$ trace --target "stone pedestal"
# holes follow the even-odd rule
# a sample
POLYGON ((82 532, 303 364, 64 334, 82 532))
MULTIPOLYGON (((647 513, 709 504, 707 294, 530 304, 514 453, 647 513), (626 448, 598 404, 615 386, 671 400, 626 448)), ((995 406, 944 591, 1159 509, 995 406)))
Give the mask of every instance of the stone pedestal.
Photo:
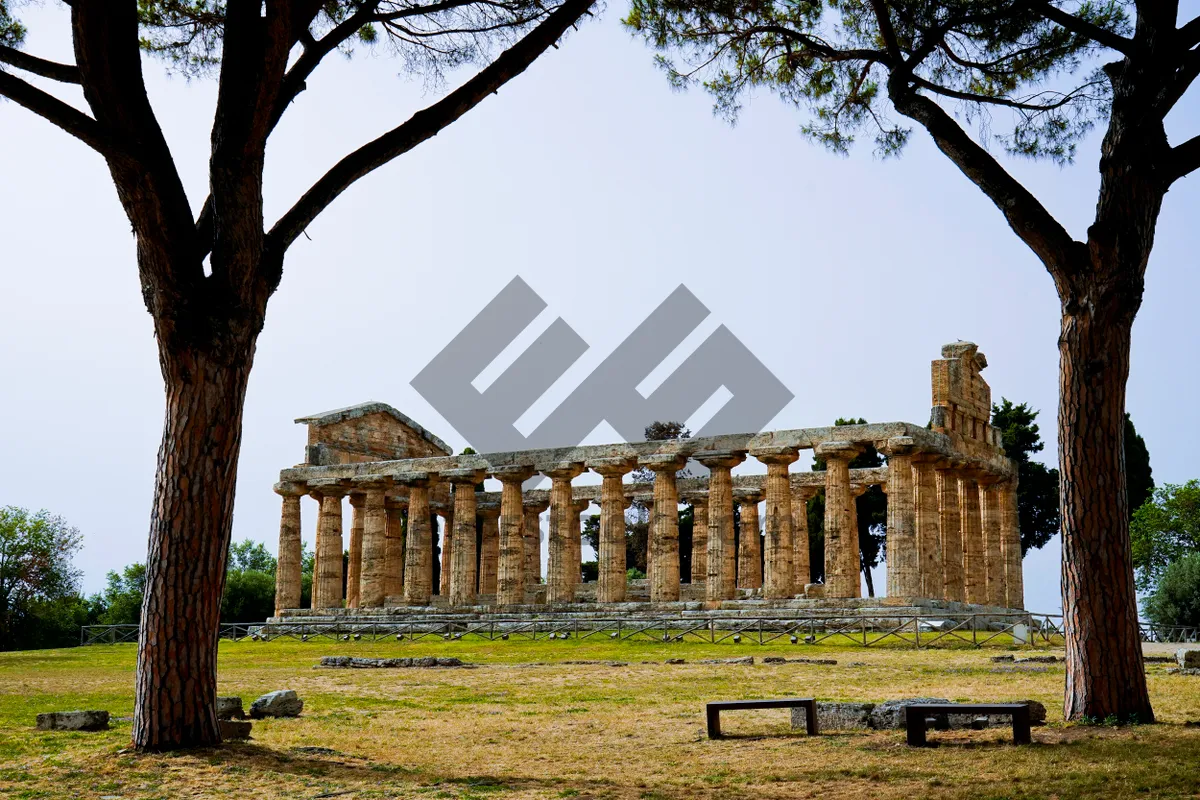
POLYGON ((920 594, 919 557, 916 529, 912 464, 913 442, 912 437, 893 437, 881 449, 888 457, 886 552, 887 584, 886 593, 887 597, 915 597, 920 594))
POLYGON ((573 600, 573 585, 569 572, 569 563, 573 554, 573 548, 570 541, 571 537, 579 538, 579 518, 574 506, 570 481, 584 471, 584 464, 572 462, 560 464, 542 472, 552 479, 550 499, 550 528, 549 532, 546 595, 547 602, 551 604, 567 603, 573 600))
POLYGON ((856 598, 861 596, 858 532, 854 522, 855 515, 854 500, 850 490, 849 464, 861 451, 860 446, 849 442, 834 441, 816 444, 815 453, 826 461, 826 500, 824 525, 825 547, 825 596, 831 598, 856 598))
POLYGON ((409 491, 408 526, 405 553, 403 596, 405 605, 423 606, 429 605, 432 592, 432 541, 430 501, 429 495, 430 489, 436 478, 426 473, 411 473, 397 478, 397 482, 407 486, 409 491))
POLYGON ((963 602, 965 598, 963 567, 962 531, 960 521, 960 502, 958 493, 959 481, 957 472, 953 466, 936 469, 939 517, 939 532, 941 536, 942 565, 943 573, 943 598, 950 601, 963 602))
POLYGON ((738 503, 740 520, 738 533, 737 588, 757 589, 762 587, 762 538, 760 534, 758 504, 763 498, 763 492, 750 489, 735 489, 734 500, 738 503))
POLYGON ((478 503, 476 512, 481 522, 480 526, 481 532, 480 540, 479 571, 477 588, 479 594, 496 596, 500 550, 500 537, 499 520, 501 511, 499 503, 478 503))
POLYGON ((768 599, 782 599, 791 597, 794 593, 792 512, 789 466, 798 459, 798 449, 773 447, 768 449, 757 449, 751 453, 768 468, 764 489, 766 520, 764 544, 763 575, 763 598, 768 599))
POLYGON ((654 470, 654 507, 651 517, 648 548, 648 564, 651 602, 673 602, 678 600, 680 595, 678 505, 676 474, 686 463, 686 457, 671 455, 656 455, 639 459, 639 465, 654 470))
POLYGON ((274 491, 282 497, 282 507, 277 560, 275 605, 275 614, 279 615, 283 609, 296 609, 301 607, 302 561, 302 536, 300 498, 308 492, 301 484, 282 482, 275 485, 274 491))
POLYGON ((497 586, 497 605, 516 605, 524 603, 526 584, 525 574, 526 560, 524 511, 522 499, 522 483, 536 473, 532 467, 513 466, 493 470, 493 476, 502 482, 501 505, 499 523, 499 552, 497 586))
POLYGON ((706 600, 712 602, 734 598, 736 591, 736 554, 734 543, 733 496, 730 470, 744 461, 746 453, 734 451, 700 453, 695 458, 710 470, 708 514, 708 541, 706 591, 706 600))

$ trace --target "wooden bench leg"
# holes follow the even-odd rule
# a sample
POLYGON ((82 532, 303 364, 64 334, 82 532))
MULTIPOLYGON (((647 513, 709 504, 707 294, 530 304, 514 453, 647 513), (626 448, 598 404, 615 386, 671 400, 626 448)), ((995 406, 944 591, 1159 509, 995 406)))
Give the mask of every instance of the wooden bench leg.
POLYGON ((1012 715, 1013 737, 1014 744, 1019 745, 1024 745, 1031 744, 1031 734, 1029 709, 1026 705, 1026 707, 1015 710, 1012 715))
POLYGON ((721 738, 720 721, 720 713, 719 709, 711 707, 706 707, 707 729, 708 738, 713 739, 721 738))
POLYGON ((806 711, 806 725, 807 735, 812 736, 818 735, 819 729, 818 730, 817 707, 815 699, 803 706, 806 711))
POLYGON ((910 709, 906 709, 905 714, 906 739, 909 746, 920 747, 927 746, 925 717, 923 713, 917 713, 910 709))

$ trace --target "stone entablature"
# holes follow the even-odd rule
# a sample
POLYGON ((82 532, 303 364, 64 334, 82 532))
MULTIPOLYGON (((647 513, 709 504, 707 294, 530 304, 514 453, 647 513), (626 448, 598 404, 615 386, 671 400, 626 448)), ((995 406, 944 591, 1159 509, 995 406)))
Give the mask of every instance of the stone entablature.
POLYGON ((423 607, 437 593, 452 606, 470 607, 480 600, 509 608, 535 602, 571 603, 580 583, 580 514, 594 504, 600 506, 599 602, 618 603, 625 598, 624 512, 635 499, 650 510, 648 569, 651 602, 677 602, 682 580, 701 584, 710 604, 733 599, 738 588, 760 589, 767 600, 805 596, 810 579, 806 503, 818 490, 825 493, 825 584, 815 590, 828 599, 860 596, 856 498, 873 484, 888 491, 888 594, 1022 608, 1020 536, 1017 529, 1015 464, 1005 456, 988 421, 991 391, 978 372, 987 364, 972 343, 946 345, 933 367, 935 405, 931 428, 903 422, 798 429, 687 439, 450 456, 446 445, 391 407, 373 403, 299 420, 310 425, 309 463, 282 471, 276 491, 284 497, 277 606, 287 609, 299 596, 299 498, 307 493, 320 502, 313 608, 374 607, 393 602, 423 607), (679 502, 695 508, 693 538, 692 575, 680 576, 679 502), (349 545, 348 589, 343 598, 341 504, 347 495, 355 511, 349 545), (869 443, 890 458, 887 468, 849 469, 850 463, 869 443), (811 448, 827 462, 822 472, 788 472, 800 450, 811 448), (547 585, 540 587, 540 514, 549 510, 547 585), (441 586, 432 586, 436 515, 443 517, 441 586), (750 456, 767 466, 767 475, 731 476, 729 471, 750 456), (691 457, 711 469, 709 478, 679 478, 677 472, 691 457), (765 526, 765 537, 734 538, 734 503, 747 530, 765 526), (654 471, 653 483, 624 483, 624 479, 637 466, 654 471), (523 490, 522 482, 539 474, 553 480, 551 490, 523 490), (572 480, 589 469, 603 477, 602 485, 573 486, 572 480), (504 492, 474 491, 486 476, 503 482, 504 492), (408 515, 407 542, 398 532, 401 514, 408 515), (385 452, 418 457, 378 458, 371 454, 385 452))

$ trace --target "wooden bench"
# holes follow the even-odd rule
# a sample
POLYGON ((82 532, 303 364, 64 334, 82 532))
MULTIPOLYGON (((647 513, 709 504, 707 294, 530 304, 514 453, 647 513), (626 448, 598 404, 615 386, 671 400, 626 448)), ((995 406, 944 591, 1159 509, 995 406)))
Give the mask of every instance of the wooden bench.
POLYGON ((787 699, 722 701, 711 702, 706 705, 707 731, 709 739, 721 738, 720 711, 733 710, 789 708, 801 707, 806 709, 806 726, 808 735, 816 735, 818 730, 815 698, 791 698, 787 699))
POLYGON ((1004 715, 1012 716, 1013 742, 1018 745, 1031 743, 1030 716, 1028 705, 1021 703, 987 704, 950 704, 917 703, 904 706, 907 744, 911 746, 927 746, 926 734, 928 720, 932 715, 936 723, 951 714, 969 714, 1004 715))

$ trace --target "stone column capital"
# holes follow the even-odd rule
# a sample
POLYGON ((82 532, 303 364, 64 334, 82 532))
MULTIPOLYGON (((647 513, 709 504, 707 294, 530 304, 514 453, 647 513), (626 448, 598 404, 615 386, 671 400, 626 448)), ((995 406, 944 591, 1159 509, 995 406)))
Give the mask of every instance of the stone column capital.
POLYGON ((446 470, 441 471, 438 476, 455 485, 466 484, 473 486, 483 481, 486 477, 487 471, 481 468, 465 467, 446 470))
POLYGON ((494 467, 491 471, 491 477, 503 483, 511 483, 520 484, 537 473, 536 468, 531 465, 503 465, 505 466, 494 467))
POLYGON ((351 479, 352 492, 384 492, 394 487, 394 480, 389 476, 365 475, 356 477, 351 479))
POLYGON ((1007 481, 1006 477, 984 470, 980 470, 976 480, 979 485, 989 487, 1001 484, 1007 481))
POLYGON ((573 500, 572 507, 574 513, 579 514, 583 513, 592 503, 591 499, 583 498, 584 499, 573 500))
POLYGON ((877 445, 877 450, 882 453, 889 456, 901 456, 912 455, 915 451, 915 440, 909 436, 899 436, 897 437, 892 437, 877 445))
POLYGON ((347 481, 340 479, 323 478, 325 479, 313 479, 308 482, 308 488, 310 493, 320 497, 328 497, 340 499, 350 492, 350 488, 347 481))
POLYGON ((554 480, 565 480, 570 481, 584 472, 586 468, 582 462, 560 462, 545 469, 540 470, 542 474, 554 480))
POLYGON ((869 490, 870 486, 869 484, 851 484, 850 489, 850 493, 853 497, 857 497, 863 495, 869 490))
POLYGON ((352 488, 351 492, 349 495, 349 503, 352 507, 359 508, 365 506, 367 498, 366 494, 360 489, 357 490, 352 488))
POLYGON ((708 503, 708 492, 705 490, 689 490, 680 493, 679 499, 683 503, 691 505, 695 507, 705 507, 708 503))
POLYGON ((637 467, 637 457, 613 457, 607 458, 594 459, 587 462, 588 468, 604 477, 622 477, 637 467))
POLYGON ((389 510, 397 510, 407 508, 409 504, 408 498, 403 496, 387 496, 385 499, 385 507, 389 510))
POLYGON ((536 499, 524 498, 522 505, 525 512, 536 513, 541 513, 545 511, 549 508, 550 503, 549 499, 544 499, 540 500, 536 499))
POLYGON ((718 468, 732 468, 741 464, 746 459, 746 451, 711 451, 696 453, 691 457, 709 469, 718 468))
POLYGON ((821 458, 838 460, 851 461, 864 450, 863 446, 858 443, 842 441, 830 441, 819 443, 814 446, 814 453, 821 458))
POLYGON ((678 454, 652 454, 638 457, 638 465, 658 473, 668 472, 673 473, 683 468, 687 461, 687 456, 678 454))
POLYGON ((749 453, 762 463, 770 465, 789 465, 799 459, 799 451, 798 447, 781 446, 771 446, 752 449, 749 453))
POLYGON ((764 493, 761 489, 743 488, 736 488, 733 492, 733 499, 740 505, 755 505, 764 499, 764 493))
POLYGON ((476 508, 477 515, 485 519, 498 519, 501 512, 501 504, 497 502, 478 502, 476 508))
POLYGON ((306 485, 302 483, 286 482, 280 482, 273 485, 273 490, 278 494, 284 497, 302 497, 310 493, 306 485))
POLYGON ((818 494, 823 487, 803 485, 793 488, 793 498, 806 503, 810 499, 818 494))
POLYGON ((427 472, 409 472, 399 474, 393 477, 396 483, 410 488, 417 487, 428 487, 436 483, 438 476, 427 472))

